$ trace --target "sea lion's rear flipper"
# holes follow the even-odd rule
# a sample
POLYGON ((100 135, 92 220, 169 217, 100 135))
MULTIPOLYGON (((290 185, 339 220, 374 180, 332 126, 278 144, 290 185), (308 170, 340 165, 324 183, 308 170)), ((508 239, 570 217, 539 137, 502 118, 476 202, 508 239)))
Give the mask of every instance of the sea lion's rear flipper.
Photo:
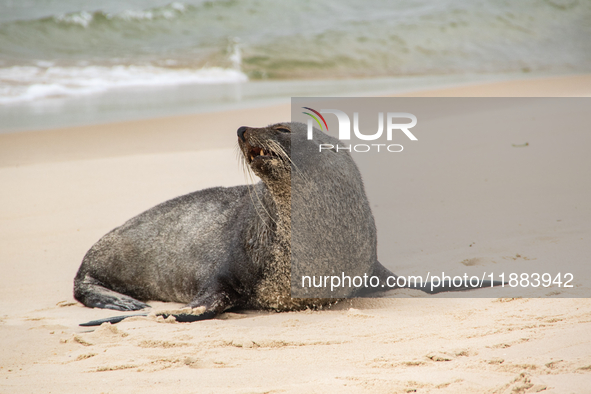
MULTIPOLYGON (((178 322, 184 323, 212 319, 218 314, 212 311, 206 311, 200 314, 184 313, 177 314, 157 313, 156 312, 156 316, 161 316, 165 319, 169 317, 169 316, 173 316, 176 320, 178 322)), ((98 326, 104 323, 116 324, 127 318, 132 317, 139 317, 137 316, 145 317, 149 315, 146 312, 141 314, 137 314, 116 316, 102 319, 95 320, 84 323, 79 324, 79 326, 98 326)))
POLYGON ((87 307, 109 309, 124 311, 131 311, 149 308, 150 306, 129 296, 111 290, 103 286, 98 281, 86 275, 83 280, 75 279, 74 292, 74 297, 87 307))
POLYGON ((91 321, 84 323, 79 324, 79 326, 98 326, 102 324, 107 322, 113 324, 119 323, 121 321, 129 317, 146 316, 148 316, 147 312, 142 314, 138 314, 128 315, 118 316, 101 319, 91 321))
MULTIPOLYGON (((193 322, 212 319, 220 314, 236 305, 238 298, 238 293, 232 290, 230 285, 223 286, 219 281, 210 286, 191 302, 188 306, 192 309, 184 314, 182 309, 180 313, 163 312, 161 313, 155 312, 156 316, 161 316, 165 319, 172 315, 178 323, 193 322)), ((113 324, 117 323, 129 317, 138 316, 148 316, 147 312, 142 314, 138 314, 119 316, 96 320, 80 324, 80 326, 97 326, 107 322, 113 324)), ((117 294, 119 293, 111 292, 117 294)))

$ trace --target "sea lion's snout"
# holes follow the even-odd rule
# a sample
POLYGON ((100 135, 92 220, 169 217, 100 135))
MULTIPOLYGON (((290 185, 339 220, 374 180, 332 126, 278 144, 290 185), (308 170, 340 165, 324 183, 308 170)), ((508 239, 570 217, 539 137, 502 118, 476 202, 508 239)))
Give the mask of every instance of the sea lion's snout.
POLYGON ((259 177, 268 179, 287 179, 291 170, 290 161, 290 134, 291 132, 289 124, 277 124, 260 128, 243 126, 237 129, 238 144, 243 156, 245 162, 254 172, 259 177))
POLYGON ((243 126, 237 129, 238 142, 246 160, 249 165, 258 159, 263 159, 279 158, 278 154, 276 150, 280 145, 272 142, 275 140, 272 129, 266 128, 254 128, 243 126))

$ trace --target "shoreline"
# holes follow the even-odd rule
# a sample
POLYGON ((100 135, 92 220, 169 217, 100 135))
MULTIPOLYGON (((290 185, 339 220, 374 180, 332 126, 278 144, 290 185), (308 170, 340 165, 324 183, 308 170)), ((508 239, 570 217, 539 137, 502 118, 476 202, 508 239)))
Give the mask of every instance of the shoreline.
POLYGON ((107 124, 219 112, 252 109, 289 103, 290 97, 323 96, 331 97, 349 96, 413 95, 425 91, 435 91, 495 83, 509 83, 513 81, 579 77, 586 75, 581 73, 565 74, 541 73, 495 73, 489 74, 465 74, 431 75, 332 80, 260 80, 236 84, 187 84, 158 87, 142 87, 113 89, 102 93, 41 99, 27 102, 0 105, 0 118, 4 119, 0 127, 0 135, 12 133, 107 124))
MULTIPOLYGON (((218 132, 218 127, 220 116, 240 119, 243 124, 259 125, 262 118, 267 124, 284 121, 291 118, 289 101, 285 103, 219 111, 99 124, 17 132, 0 134, 0 167, 38 163, 120 156, 130 154, 149 154, 159 152, 181 152, 198 150, 219 149, 234 145, 234 131, 218 132)), ((384 96, 417 97, 580 97, 591 96, 591 74, 572 75, 518 80, 508 80, 471 85, 445 86, 437 90, 416 88, 413 92, 380 94, 384 96)), ((237 123, 236 128, 242 125, 237 123)))

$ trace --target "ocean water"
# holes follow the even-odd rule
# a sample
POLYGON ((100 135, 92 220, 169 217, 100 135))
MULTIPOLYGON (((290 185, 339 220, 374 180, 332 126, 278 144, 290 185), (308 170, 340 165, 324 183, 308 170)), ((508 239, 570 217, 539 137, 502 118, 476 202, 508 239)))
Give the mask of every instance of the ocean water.
POLYGON ((477 73, 530 72, 572 73, 591 70, 591 0, 327 0, 323 1, 301 0, 186 0, 175 2, 156 0, 3 0, 0 4, 0 106, 53 98, 101 93, 112 89, 189 84, 230 84, 262 80, 356 78, 477 73))

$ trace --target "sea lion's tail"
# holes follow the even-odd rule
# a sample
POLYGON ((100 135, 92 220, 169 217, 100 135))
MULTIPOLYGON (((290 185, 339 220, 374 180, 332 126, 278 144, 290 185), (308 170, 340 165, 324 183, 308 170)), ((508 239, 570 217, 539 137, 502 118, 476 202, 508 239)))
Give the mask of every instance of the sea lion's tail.
POLYGON ((480 280, 474 286, 471 284, 467 285, 463 284, 459 286, 455 286, 452 282, 447 280, 440 283, 436 284, 432 282, 426 282, 421 285, 413 285, 405 286, 404 288, 414 289, 419 290, 425 292, 429 294, 435 294, 443 292, 464 291, 475 290, 489 287, 500 286, 508 283, 505 283, 500 281, 480 280))
MULTIPOLYGON (((206 311, 203 313, 198 315, 192 314, 160 314, 156 313, 156 316, 161 316, 165 319, 172 315, 175 318, 177 322, 182 322, 182 323, 199 321, 204 320, 213 319, 217 314, 213 311, 206 311)), ((145 317, 149 315, 148 313, 143 313, 141 314, 135 314, 129 315, 117 316, 96 320, 91 321, 84 323, 79 324, 79 326, 98 326, 102 324, 107 322, 113 324, 118 323, 127 318, 140 316, 145 317)))
MULTIPOLYGON (((381 263, 377 262, 375 263, 373 275, 378 277, 383 285, 382 288, 387 285, 388 289, 400 288, 404 288, 420 290, 429 294, 435 294, 445 292, 465 291, 474 290, 497 286, 508 285, 508 282, 486 280, 480 279, 476 282, 464 279, 458 284, 450 279, 441 280, 428 282, 423 282, 422 280, 416 281, 412 285, 410 279, 408 281, 409 285, 403 285, 407 283, 406 279, 399 287, 389 288, 388 284, 392 278, 398 279, 398 275, 396 275, 386 268, 381 263)), ((370 290, 373 292, 379 291, 379 287, 375 289, 370 290)))

